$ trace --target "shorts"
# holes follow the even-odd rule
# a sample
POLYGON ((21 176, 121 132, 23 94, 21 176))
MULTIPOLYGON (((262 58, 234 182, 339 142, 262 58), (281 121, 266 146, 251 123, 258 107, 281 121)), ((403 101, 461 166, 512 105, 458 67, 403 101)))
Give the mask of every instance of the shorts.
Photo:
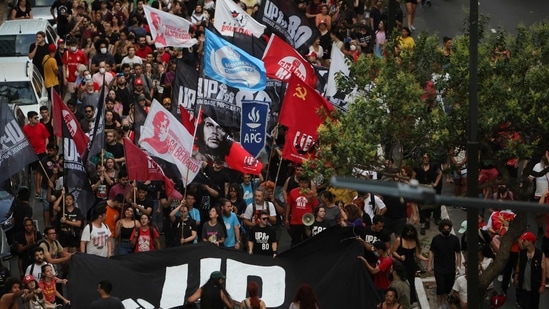
POLYGON ((545 237, 543 237, 542 242, 541 249, 544 254, 547 259, 549 256, 549 238, 545 237))
POLYGON ((76 89, 77 87, 75 82, 68 82, 67 85, 67 89, 70 94, 71 92, 71 94, 76 92, 76 89))
POLYGON ((405 4, 406 3, 418 4, 418 0, 405 0, 405 4))
POLYGON ((456 274, 454 273, 447 274, 443 274, 436 272, 435 271, 436 291, 436 295, 440 295, 449 294, 451 291, 455 281, 456 274))
POLYGON ((40 167, 40 162, 43 158, 47 156, 47 155, 44 151, 44 153, 37 154, 38 158, 38 160, 33 162, 29 164, 30 169, 35 172, 43 172, 41 166, 40 167))

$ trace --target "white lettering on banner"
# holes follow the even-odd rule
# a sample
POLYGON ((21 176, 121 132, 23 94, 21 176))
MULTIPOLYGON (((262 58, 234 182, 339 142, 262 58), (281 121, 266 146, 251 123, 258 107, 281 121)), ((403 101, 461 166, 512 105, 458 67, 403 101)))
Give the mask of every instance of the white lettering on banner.
POLYGON ((260 133, 255 133, 249 132, 251 133, 246 133, 244 136, 244 143, 253 143, 260 144, 262 141, 262 134, 260 133))
POLYGON ((196 101, 196 90, 189 88, 181 86, 180 86, 178 102, 182 102, 184 108, 190 110, 194 108, 196 101))
POLYGON ((301 25, 302 20, 299 16, 293 15, 286 17, 284 13, 275 4, 270 1, 267 1, 264 10, 263 21, 275 28, 290 40, 293 47, 298 48, 306 44, 312 35, 312 29, 306 25, 301 25))
POLYGON ((315 146, 315 141, 313 137, 313 136, 297 131, 295 136, 294 137, 293 143, 294 147, 300 150, 300 152, 305 153, 315 146))
POLYGON ((286 272, 281 266, 262 266, 246 264, 235 260, 227 259, 226 276, 227 290, 234 299, 246 299, 246 287, 249 276, 256 276, 261 278, 262 288, 262 300, 270 306, 268 307, 276 307, 280 306, 284 303, 286 286, 285 282, 286 278, 286 272))
POLYGON ((77 151, 76 146, 73 139, 71 138, 65 138, 63 139, 64 145, 64 164, 71 163, 81 163, 81 159, 80 156, 77 151))
POLYGON ((4 147, 8 148, 17 144, 23 140, 24 139, 24 135, 17 122, 14 118, 13 120, 12 120, 6 124, 5 129, 4 127, 5 132, 4 137, 3 135, 1 139, 1 143, 4 147))
MULTIPOLYGON (((261 278, 262 290, 262 299, 271 307, 277 307, 282 305, 285 301, 286 279, 286 273, 285 269, 279 266, 262 266, 247 264, 230 259, 226 259, 226 289, 233 299, 244 299, 247 297, 246 292, 248 277, 253 276, 261 278)), ((189 268, 188 264, 183 264, 166 268, 165 280, 162 289, 162 294, 159 308, 171 308, 183 305, 185 302, 185 292, 187 289, 187 280, 189 276, 188 272, 189 268)), ((222 259, 218 258, 204 258, 200 260, 200 281, 199 286, 203 286, 209 279, 212 272, 220 270, 222 265, 222 259)), ((124 299, 123 303, 126 309, 154 309, 155 307, 145 300, 141 299, 124 299)))
POLYGON ((185 302, 185 293, 181 291, 186 291, 187 287, 187 281, 181 278, 188 278, 188 264, 184 264, 171 267, 167 267, 166 270, 164 285, 162 290, 162 294, 161 298, 160 307, 165 308, 171 308, 179 306, 185 302))

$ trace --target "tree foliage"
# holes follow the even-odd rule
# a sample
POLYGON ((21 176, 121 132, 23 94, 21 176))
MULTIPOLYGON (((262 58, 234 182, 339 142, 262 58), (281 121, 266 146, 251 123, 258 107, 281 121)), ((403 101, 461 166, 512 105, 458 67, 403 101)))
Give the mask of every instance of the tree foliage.
MULTIPOLYGON (((394 58, 393 51, 397 42, 391 40, 386 44, 386 58, 360 57, 358 61, 352 64, 350 78, 346 80, 342 79, 339 86, 350 93, 355 89, 356 94, 347 112, 339 114, 336 122, 329 122, 319 127, 319 141, 320 147, 317 158, 306 163, 312 173, 327 177, 335 175, 354 175, 356 167, 379 166, 382 159, 378 148, 385 150, 384 157, 394 157, 396 165, 418 162, 419 149, 441 154, 439 160, 446 160, 446 149, 450 146, 466 148, 468 136, 469 80, 469 38, 467 32, 454 38, 450 58, 444 57, 442 53, 442 43, 438 37, 424 33, 419 34, 413 52, 401 54, 394 58), (425 88, 429 81, 433 81, 437 92, 437 101, 425 88)), ((479 144, 488 146, 492 151, 490 156, 482 159, 491 160, 503 173, 507 161, 512 158, 531 158, 535 151, 549 147, 549 90, 549 23, 543 22, 527 27, 519 26, 515 36, 500 30, 494 34, 485 31, 480 37, 477 81, 478 89, 478 128, 479 144)), ((507 236, 503 239, 502 248, 507 249, 526 227, 525 213, 519 213, 507 236)), ((508 250, 503 250, 490 270, 480 277, 481 286, 486 287, 500 272, 508 257, 508 250)), ((505 180, 524 199, 530 195, 533 187, 524 181, 514 180, 505 175, 505 180)))

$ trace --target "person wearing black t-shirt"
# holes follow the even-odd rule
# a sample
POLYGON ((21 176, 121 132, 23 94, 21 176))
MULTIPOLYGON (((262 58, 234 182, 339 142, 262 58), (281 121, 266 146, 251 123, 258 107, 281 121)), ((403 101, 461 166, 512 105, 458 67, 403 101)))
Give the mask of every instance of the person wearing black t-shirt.
POLYGON ((391 238, 388 232, 384 230, 385 221, 383 216, 375 215, 372 221, 372 225, 365 228, 363 235, 363 240, 361 239, 365 248, 364 256, 370 265, 375 266, 379 258, 375 255, 376 250, 373 246, 374 242, 381 241, 385 243, 389 252, 391 238))
POLYGON ((138 186, 140 187, 134 186, 134 190, 137 190, 135 201, 132 201, 132 207, 135 209, 136 217, 140 217, 143 214, 147 214, 145 215, 151 216, 153 211, 153 200, 148 197, 147 187, 142 185, 138 186))
POLYGON ((314 213, 315 211, 315 220, 312 225, 308 227, 306 231, 308 235, 313 236, 315 236, 319 234, 329 227, 330 227, 330 223, 328 221, 324 220, 326 214, 326 210, 325 206, 320 206, 316 208, 315 207, 314 213))
POLYGON ((273 226, 268 225, 269 219, 269 214, 265 211, 259 211, 259 223, 250 229, 250 234, 248 242, 248 254, 266 255, 270 255, 274 257, 277 255, 278 244, 276 236, 276 231, 273 226))
POLYGON ((69 32, 69 22, 72 17, 72 2, 68 0, 55 0, 50 8, 50 12, 54 20, 57 24, 57 30, 59 37, 64 38, 69 32))
POLYGON ((30 45, 29 49, 29 53, 28 55, 29 59, 32 59, 33 64, 36 66, 43 78, 44 76, 44 71, 42 62, 45 56, 49 54, 49 49, 45 39, 46 39, 46 34, 42 31, 38 31, 36 35, 36 41, 30 45))
POLYGON ((114 156, 115 162, 120 165, 119 166, 124 164, 125 162, 125 155, 124 148, 123 144, 118 142, 116 139, 115 132, 112 130, 110 130, 105 132, 105 151, 109 152, 114 156))

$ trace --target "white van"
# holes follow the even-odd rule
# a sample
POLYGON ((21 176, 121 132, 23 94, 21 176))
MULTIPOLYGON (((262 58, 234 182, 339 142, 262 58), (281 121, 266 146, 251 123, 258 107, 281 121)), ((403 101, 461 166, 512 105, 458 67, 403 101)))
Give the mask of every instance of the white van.
POLYGON ((25 62, 19 61, 13 61, 13 58, 0 58, 0 95, 6 98, 8 103, 14 108, 16 117, 21 125, 26 124, 26 116, 29 111, 35 111, 39 113, 40 106, 46 106, 50 107, 48 97, 43 78, 34 64, 29 60, 25 62))
POLYGON ((36 42, 36 34, 38 31, 42 31, 46 33, 46 44, 57 44, 58 38, 59 38, 56 32, 47 20, 41 20, 34 19, 30 20, 14 20, 6 21, 0 25, 0 57, 18 57, 25 61, 28 60, 28 56, 30 45, 36 42))

